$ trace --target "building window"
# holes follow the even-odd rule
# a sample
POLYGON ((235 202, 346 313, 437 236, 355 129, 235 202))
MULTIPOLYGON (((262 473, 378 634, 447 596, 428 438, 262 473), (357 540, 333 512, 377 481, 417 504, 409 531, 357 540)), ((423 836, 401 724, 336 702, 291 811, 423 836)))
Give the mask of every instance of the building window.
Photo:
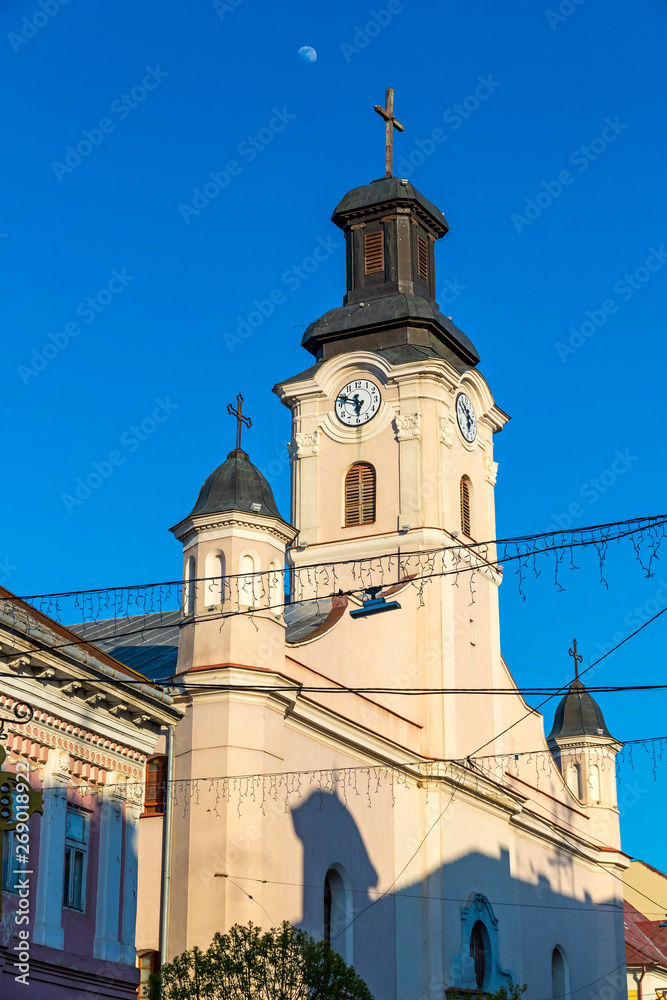
POLYGON ((374 522, 376 518, 376 476, 374 467, 368 463, 357 463, 348 470, 345 480, 345 526, 360 525, 374 522))
POLYGON ((590 798, 592 802, 596 804, 601 801, 601 795, 600 772, 598 765, 594 764, 590 766, 589 784, 590 790, 590 798))
POLYGON ((577 763, 571 763, 568 768, 568 777, 567 782, 573 794, 579 799, 583 799, 583 788, 581 764, 577 763))
POLYGON ((88 848, 88 818, 86 814, 75 808, 67 805, 66 822, 65 869, 64 876, 63 905, 69 908, 81 911, 85 910, 85 887, 87 872, 88 848))
POLYGON ((2 840, 2 877, 1 886, 3 891, 17 892, 16 882, 20 875, 14 874, 17 867, 15 831, 6 831, 2 840))
POLYGON ((385 267, 384 256, 384 232, 364 233, 364 251, 365 273, 369 274, 383 271, 385 267))
POLYGON ((486 973, 485 928, 481 921, 477 921, 474 925, 472 930, 470 944, 470 954, 473 960, 474 966, 475 981, 478 989, 483 989, 486 973))
POLYGON ((460 499, 461 529, 462 533, 468 537, 472 537, 471 528, 471 496, 470 481, 467 476, 463 476, 460 482, 460 499))
POLYGON ((423 280, 428 281, 429 273, 428 260, 429 256, 428 243, 424 237, 418 235, 418 271, 419 275, 423 280))
POLYGON ((239 604, 245 607, 255 607, 258 603, 259 598, 260 580, 256 574, 255 560, 252 555, 246 554, 241 557, 240 564, 240 575, 238 580, 239 596, 239 604))
POLYGON ((207 554, 205 563, 206 589, 206 603, 207 607, 220 605, 223 603, 223 593, 225 569, 224 556, 222 552, 217 550, 207 554))
POLYGON ((192 556, 188 558, 186 566, 186 578, 184 592, 184 610, 187 615, 194 613, 195 607, 195 591, 196 585, 195 581, 196 575, 195 559, 192 556))
POLYGON ((332 897, 331 886, 329 878, 329 873, 326 874, 324 885, 324 929, 323 938, 326 943, 331 944, 331 929, 332 907, 332 897))
POLYGON ((139 1000, 149 997, 149 980, 151 975, 157 973, 160 968, 160 959, 159 952, 155 951, 148 951, 139 955, 137 960, 140 973, 140 980, 138 990, 138 996, 139 1000))
POLYGON ((144 814, 154 815, 159 814, 164 814, 165 810, 166 786, 166 774, 167 756, 159 755, 148 759, 147 764, 145 789, 144 814))
POLYGON ((347 878, 341 870, 336 867, 327 870, 324 882, 323 901, 323 938, 344 960, 348 964, 353 964, 353 917, 350 893, 346 883, 347 878))
POLYGON ((569 1000, 569 972, 565 955, 560 947, 556 947, 552 954, 552 994, 553 1000, 569 1000))

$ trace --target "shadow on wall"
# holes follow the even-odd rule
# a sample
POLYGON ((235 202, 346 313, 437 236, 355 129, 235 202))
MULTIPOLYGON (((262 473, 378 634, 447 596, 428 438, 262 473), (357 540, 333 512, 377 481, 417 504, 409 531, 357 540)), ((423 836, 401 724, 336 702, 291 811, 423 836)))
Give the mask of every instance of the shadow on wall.
MULTIPOLYGON (((620 1000, 626 996, 624 937, 620 881, 613 880, 612 897, 594 907, 590 895, 576 886, 576 871, 562 851, 550 854, 548 877, 522 858, 513 863, 536 875, 523 880, 511 876, 509 852, 490 843, 489 855, 475 851, 456 857, 420 880, 413 881, 421 866, 419 855, 408 865, 402 887, 379 899, 380 879, 360 830, 345 804, 334 793, 316 791, 292 812, 295 830, 303 846, 303 918, 300 926, 316 938, 329 938, 333 947, 364 978, 376 1000, 443 1000, 444 991, 493 991, 508 983, 529 984, 524 1000, 620 1000), (558 890, 556 886, 573 886, 572 891, 558 890)), ((367 812, 378 842, 378 869, 391 860, 381 887, 389 885, 394 877, 393 862, 394 823, 390 818, 382 827, 372 806, 367 812)), ((432 832, 428 847, 447 849, 448 829, 461 844, 461 828, 444 821, 441 830, 432 832)), ((412 846, 401 845, 400 856, 407 859, 419 845, 418 838, 412 846)))

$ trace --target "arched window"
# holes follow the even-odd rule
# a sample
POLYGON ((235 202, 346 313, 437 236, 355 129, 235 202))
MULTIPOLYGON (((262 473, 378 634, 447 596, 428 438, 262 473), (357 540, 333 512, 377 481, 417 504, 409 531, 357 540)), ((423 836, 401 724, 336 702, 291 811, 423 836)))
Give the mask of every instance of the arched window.
POLYGON ((568 768, 568 775, 567 782, 570 789, 577 798, 581 799, 583 796, 583 790, 581 764, 577 763, 571 763, 568 768))
POLYGON ((282 575, 276 562, 270 563, 269 582, 269 605, 271 610, 276 614, 280 614, 282 610, 281 605, 285 602, 281 585, 282 581, 282 575))
POLYGON ((184 609, 186 614, 193 614, 195 609, 196 570, 194 556, 188 558, 186 566, 186 576, 184 592, 184 609))
POLYGON ((600 773, 599 766, 593 763, 590 768, 589 784, 590 792, 590 798, 593 803, 598 803, 601 799, 600 773))
POLYGON ((241 557, 240 568, 240 575, 238 583, 239 589, 239 603, 243 606, 250 607, 254 607, 257 602, 258 581, 255 575, 256 570, 255 565, 255 561, 251 555, 246 554, 241 557))
POLYGON ((352 964, 352 935, 353 931, 351 897, 343 873, 336 868, 330 868, 327 872, 324 880, 323 901, 323 939, 336 951, 340 954, 347 964, 352 964))
POLYGON ((207 553, 205 566, 206 586, 205 584, 206 604, 207 607, 219 605, 223 604, 223 582, 225 571, 225 562, 223 553, 218 550, 207 553))
POLYGON ((374 467, 370 463, 360 462, 353 465, 348 471, 345 478, 345 526, 361 525, 374 522, 376 518, 376 475, 374 467))
POLYGON ((149 997, 149 979, 151 975, 158 972, 160 968, 160 957, 158 951, 147 951, 137 956, 137 962, 140 972, 140 981, 138 989, 138 996, 139 1000, 149 997))
POLYGON ((472 537, 471 524, 472 511, 471 498, 471 484, 468 476, 462 476, 460 483, 460 501, 461 529, 462 533, 468 537, 472 537))
POLYGON ((569 971, 567 961, 563 951, 560 947, 556 947, 553 951, 552 956, 552 994, 553 1000, 569 1000, 569 971))
POLYGON ((470 944, 470 954, 473 960, 476 985, 481 990, 484 986, 486 975, 486 946, 485 942, 486 934, 486 929, 481 921, 477 921, 474 925, 472 930, 470 944))

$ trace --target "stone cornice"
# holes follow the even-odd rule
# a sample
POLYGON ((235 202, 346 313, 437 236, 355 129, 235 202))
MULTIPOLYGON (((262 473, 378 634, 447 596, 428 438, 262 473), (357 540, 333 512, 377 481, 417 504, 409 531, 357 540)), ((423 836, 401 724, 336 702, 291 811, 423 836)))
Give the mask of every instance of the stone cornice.
POLYGON ((212 530, 222 530, 228 528, 241 528, 247 530, 260 531, 278 540, 285 545, 289 544, 296 536, 297 530, 286 523, 274 518, 266 518, 235 511, 230 511, 212 515, 197 515, 192 518, 188 517, 170 529, 182 543, 188 542, 191 538, 212 530))

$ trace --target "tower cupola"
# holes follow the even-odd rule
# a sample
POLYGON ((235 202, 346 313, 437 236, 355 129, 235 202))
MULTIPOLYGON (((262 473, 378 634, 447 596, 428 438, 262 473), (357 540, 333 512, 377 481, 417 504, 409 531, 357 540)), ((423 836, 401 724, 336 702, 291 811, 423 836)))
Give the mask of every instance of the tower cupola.
POLYGON ((615 765, 615 757, 623 745, 609 733, 601 708, 578 677, 578 665, 582 658, 578 651, 575 639, 570 653, 575 659, 575 677, 566 693, 557 706, 552 727, 546 741, 570 790, 585 807, 601 810, 597 822, 605 836, 611 837, 608 844, 619 838, 615 765))

